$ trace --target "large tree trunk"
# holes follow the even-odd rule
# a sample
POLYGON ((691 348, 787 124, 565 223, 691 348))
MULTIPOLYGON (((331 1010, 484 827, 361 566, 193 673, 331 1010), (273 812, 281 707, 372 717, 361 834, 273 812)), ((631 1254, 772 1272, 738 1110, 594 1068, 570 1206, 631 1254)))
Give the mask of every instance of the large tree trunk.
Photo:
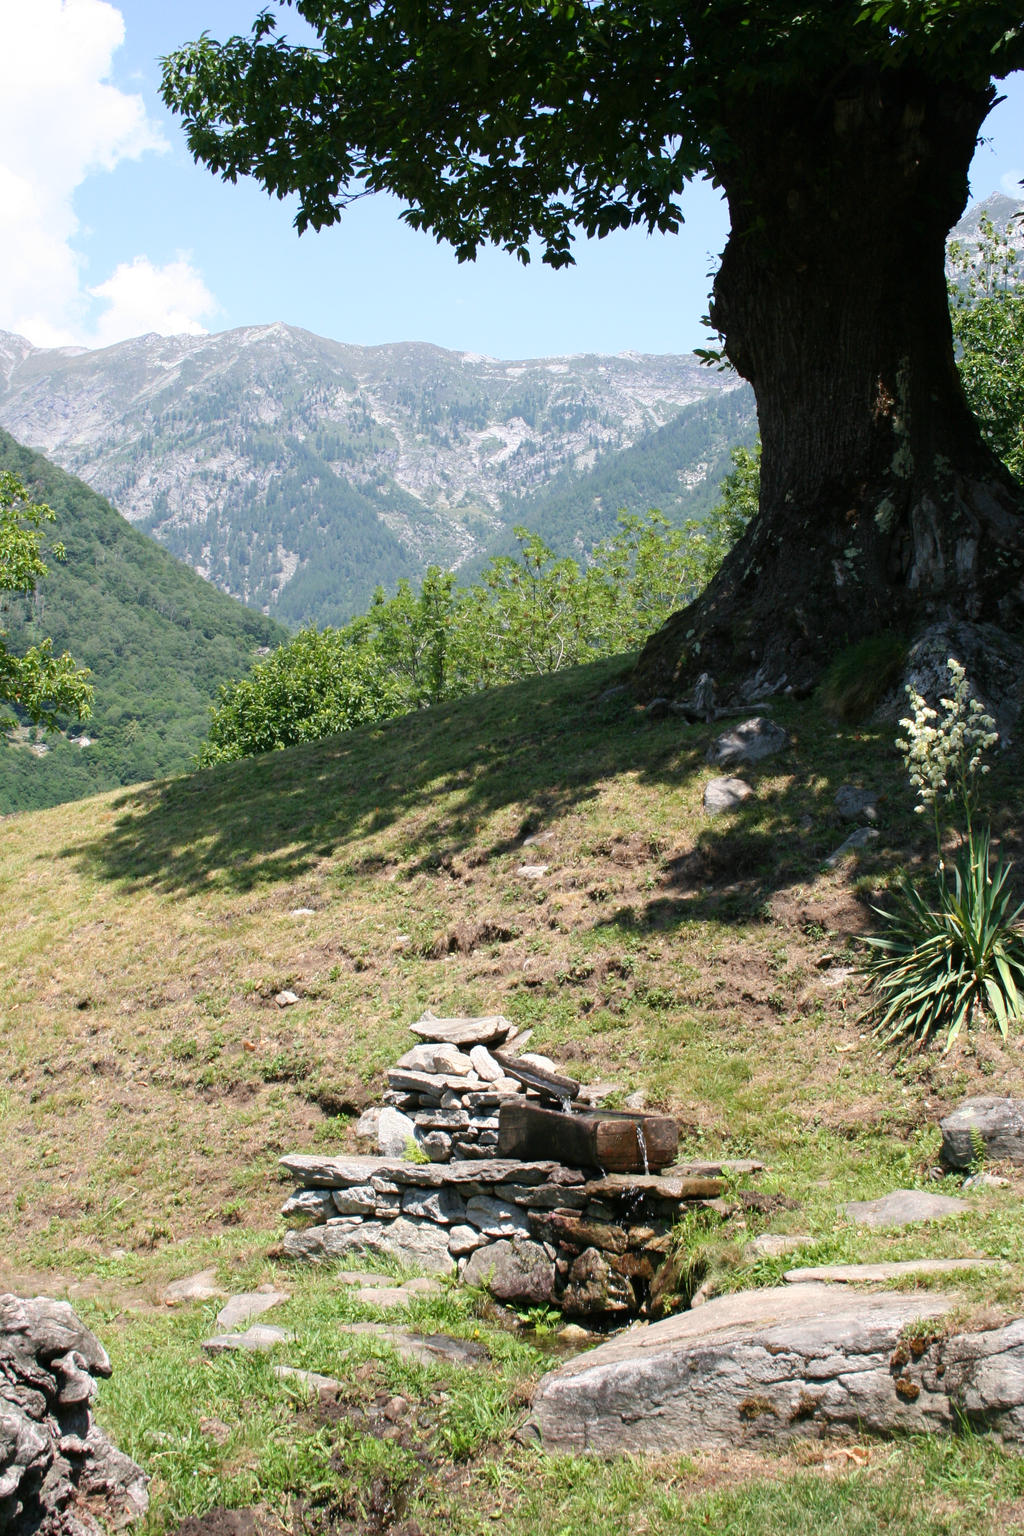
POLYGON ((1023 615, 1024 497, 984 443, 964 399, 955 368, 944 275, 945 237, 967 202, 967 166, 994 92, 934 82, 908 70, 892 70, 753 102, 737 111, 728 144, 716 157, 731 212, 731 234, 715 284, 713 315, 733 364, 755 387, 763 446, 760 511, 706 593, 653 637, 640 659, 638 680, 644 692, 683 691, 697 671, 711 671, 720 689, 734 690, 755 677, 768 686, 808 687, 837 649, 882 630, 909 633, 933 616, 982 618, 1016 628, 1023 615))

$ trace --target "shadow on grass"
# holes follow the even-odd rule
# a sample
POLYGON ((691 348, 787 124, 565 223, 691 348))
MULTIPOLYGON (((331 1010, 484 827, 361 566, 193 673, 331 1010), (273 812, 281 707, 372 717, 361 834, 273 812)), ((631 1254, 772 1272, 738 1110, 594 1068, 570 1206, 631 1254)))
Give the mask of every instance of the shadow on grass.
MULTIPOLYGON (((65 847, 61 855, 94 877, 163 892, 189 894, 212 888, 244 892, 266 884, 298 879, 318 864, 406 819, 400 860, 407 870, 435 869, 472 843, 477 858, 492 859, 519 847, 524 837, 598 795, 606 780, 626 772, 668 791, 682 787, 702 769, 712 728, 646 718, 624 691, 611 691, 623 676, 621 659, 523 683, 304 746, 132 790, 113 802, 117 820, 101 837, 65 847), (488 846, 480 846, 480 827, 495 812, 514 807, 516 821, 488 846)), ((813 777, 803 772, 792 751, 766 765, 766 772, 795 774, 788 790, 751 799, 739 812, 702 828, 693 851, 663 865, 660 891, 634 919, 661 925, 698 916, 692 901, 705 879, 721 885, 713 866, 731 858, 750 870, 765 890, 808 876, 845 833, 832 807, 835 788, 851 770, 848 751, 838 754, 834 773, 817 761, 813 777), (817 829, 803 837, 800 817, 817 829)), ((379 856, 372 847, 362 850, 361 873, 379 856)), ((877 744, 865 747, 865 761, 877 760, 877 744)))

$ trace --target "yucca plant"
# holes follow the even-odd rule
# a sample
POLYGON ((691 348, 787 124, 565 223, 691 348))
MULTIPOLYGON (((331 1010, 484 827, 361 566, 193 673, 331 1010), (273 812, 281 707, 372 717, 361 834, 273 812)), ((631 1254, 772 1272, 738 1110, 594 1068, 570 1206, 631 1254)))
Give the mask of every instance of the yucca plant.
POLYGON ((1020 928, 1024 904, 1013 905, 1009 867, 1000 860, 992 867, 990 828, 976 824, 979 779, 987 770, 983 754, 998 741, 994 722, 977 700, 969 697, 965 669, 952 658, 948 663, 953 697, 941 700, 942 717, 911 686, 907 689, 914 715, 901 721, 907 737, 898 741, 921 811, 933 813, 938 857, 931 902, 905 875, 898 886, 894 911, 874 908, 886 926, 883 934, 868 939, 869 955, 862 968, 876 994, 864 1016, 884 1042, 920 1045, 945 1031, 947 1050, 975 1018, 991 1015, 1005 1039, 1011 1022, 1024 1017, 1024 935, 1020 928), (945 808, 952 799, 958 802, 965 826, 951 872, 946 868, 942 847, 945 808))
POLYGON ((937 874, 932 905, 905 876, 899 887, 895 912, 876 910, 886 923, 887 933, 866 939, 871 952, 863 968, 877 996, 867 1014, 885 1043, 921 1044, 945 1031, 945 1050, 952 1046, 963 1027, 979 1016, 990 1013, 1005 1038, 1011 1021, 1021 1019, 1024 990, 1024 935, 1018 930, 1024 904, 1013 905, 1009 867, 1000 860, 992 867, 988 828, 971 833, 954 860, 951 880, 943 868, 937 874))

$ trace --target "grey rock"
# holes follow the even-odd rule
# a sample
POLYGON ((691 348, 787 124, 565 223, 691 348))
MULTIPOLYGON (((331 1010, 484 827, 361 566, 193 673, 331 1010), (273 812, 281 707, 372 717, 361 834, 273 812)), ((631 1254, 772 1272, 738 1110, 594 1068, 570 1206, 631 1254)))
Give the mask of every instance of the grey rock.
POLYGON ((933 1259, 924 1258, 919 1260, 856 1264, 814 1266, 787 1271, 784 1277, 786 1284, 820 1283, 843 1284, 859 1284, 880 1283, 919 1274, 947 1274, 999 1266, 999 1261, 985 1258, 933 1259))
POLYGON ((630 1280, 613 1269, 608 1257, 595 1247, 589 1247, 577 1256, 572 1263, 561 1301, 562 1310, 569 1316, 604 1316, 610 1313, 636 1311, 637 1298, 630 1280))
POLYGON ((449 1254, 446 1230, 428 1222, 417 1222, 404 1216, 388 1222, 361 1220, 350 1226, 341 1221, 286 1234, 283 1246, 288 1257, 313 1262, 321 1262, 362 1254, 388 1258, 435 1273, 450 1273, 456 1268, 449 1254))
POLYGON ((479 1077, 486 1082, 495 1082, 504 1076, 504 1072, 484 1045, 478 1045, 472 1047, 469 1054, 474 1069, 479 1077))
POLYGON ((642 1111, 648 1108, 647 1093, 642 1090, 637 1090, 624 1098, 623 1103, 623 1109, 630 1111, 642 1111))
POLYGON ((452 1136, 441 1130, 434 1130, 418 1135, 417 1140, 419 1145, 426 1154, 432 1163, 445 1163, 451 1158, 453 1142, 452 1136))
POLYGON ((382 1155, 388 1157, 401 1157, 408 1143, 415 1138, 415 1123, 405 1114, 389 1106, 382 1109, 378 1124, 378 1146, 382 1155))
POLYGON ((755 716, 717 737, 707 751, 707 760, 710 764, 722 766, 733 766, 740 763, 755 763, 779 752, 789 744, 789 736, 785 730, 767 717, 755 716))
POLYGON ((855 1201, 846 1203, 845 1210, 848 1217, 857 1224, 874 1228, 901 1227, 916 1223, 944 1219, 963 1214, 970 1210, 970 1204, 954 1197, 914 1190, 899 1190, 871 1201, 855 1201))
POLYGON ((288 1300, 289 1292, 272 1290, 249 1293, 232 1296, 216 1317, 217 1326, 225 1333, 235 1332, 243 1324, 288 1300))
POLYGON ((446 1226, 463 1222, 466 1215, 466 1202, 455 1190, 443 1187, 438 1189, 428 1190, 406 1188, 401 1195, 401 1210, 404 1215, 424 1219, 446 1226))
POLYGON ((449 1252, 456 1258, 470 1253, 489 1242, 487 1237, 476 1228, 465 1224, 452 1225, 449 1231, 449 1252))
POLYGON ((940 1122, 942 1137, 941 1158, 949 1167, 968 1168, 977 1160, 979 1150, 990 1160, 1024 1163, 1024 1100, 1005 1097, 977 1096, 968 1099, 940 1122))
POLYGON ((587 1195, 582 1188, 568 1188, 559 1185, 547 1184, 528 1186, 513 1183, 497 1185, 494 1192, 497 1199, 535 1210, 571 1209, 580 1210, 587 1204, 587 1195))
POLYGON ((460 1108, 442 1108, 418 1110, 412 1116, 417 1128, 423 1131, 440 1130, 450 1134, 467 1128, 471 1121, 468 1111, 460 1108))
POLYGON ((275 994, 274 1001, 279 1008, 284 1008, 292 1006, 300 1001, 299 996, 293 991, 289 989, 284 989, 275 994))
POLYGON ((878 792, 848 784, 844 784, 838 789, 834 798, 834 804, 840 816, 847 820, 861 820, 876 821, 878 813, 878 792))
POLYGON ((711 780, 706 784, 703 797, 703 807, 706 814, 712 817, 734 809, 753 794, 752 788, 741 779, 734 777, 718 777, 711 780))
POLYGON ((576 1186, 585 1182, 583 1173, 550 1160, 519 1161, 511 1159, 491 1159, 471 1169, 457 1165, 436 1165, 413 1163, 396 1158, 356 1156, 334 1157, 292 1154, 281 1158, 279 1163, 309 1186, 327 1188, 343 1188, 369 1183, 380 1189, 377 1180, 387 1180, 390 1186, 414 1186, 426 1188, 473 1183, 481 1186, 507 1182, 531 1185, 553 1182, 576 1186))
POLYGON ((435 1061, 436 1042, 423 1042, 413 1047, 402 1055, 395 1064, 396 1068, 429 1074, 433 1074, 436 1070, 435 1061))
POLYGON ((465 1221, 490 1236, 503 1237, 529 1233, 530 1228, 526 1215, 518 1206, 487 1196, 473 1195, 465 1206, 465 1221))
POLYGON ((1018 724, 1024 693, 1024 645, 993 624, 943 621, 922 631, 909 651, 900 685, 880 706, 876 718, 896 720, 907 714, 906 685, 912 686, 935 708, 943 697, 949 697, 948 658, 954 658, 966 668, 969 696, 978 698, 988 712, 994 716, 1002 745, 1007 745, 1018 724))
POLYGON ((470 1057, 454 1044, 441 1042, 434 1047, 434 1072, 468 1078, 477 1076, 474 1065, 470 1057))
POLYGON ((308 1218, 314 1221, 326 1221, 338 1212, 329 1190, 301 1188, 293 1192, 281 1207, 281 1214, 286 1217, 308 1218))
POLYGON ((521 1237, 510 1240, 502 1239, 477 1249, 471 1255, 462 1274, 463 1284, 487 1289, 500 1302, 528 1305, 544 1305, 551 1301, 554 1291, 554 1264, 541 1245, 521 1237))
POLYGON ((376 1176, 390 1177, 396 1169, 408 1166, 399 1158, 388 1158, 377 1155, 357 1155, 336 1157, 300 1154, 291 1154, 279 1159, 280 1165, 300 1179, 304 1185, 320 1188, 344 1188, 368 1183, 376 1176))
POLYGON ((224 1298, 229 1294, 217 1280, 215 1269, 211 1268, 172 1282, 165 1287, 161 1295, 161 1300, 167 1305, 177 1305, 191 1301, 200 1301, 224 1298))
POLYGON ((808 1284, 727 1295, 653 1325, 633 1327, 615 1339, 571 1361, 543 1378, 533 1401, 532 1430, 549 1452, 686 1453, 713 1446, 742 1447, 842 1432, 883 1434, 957 1429, 960 1414, 976 1429, 989 1429, 1009 1445, 1024 1441, 1024 1319, 989 1332, 944 1336, 921 1325, 940 1321, 955 1304, 953 1298, 927 1292, 866 1294, 846 1288, 808 1284), (921 1341, 920 1352, 897 1348, 910 1328, 921 1341))
POLYGON ((281 1328, 263 1324, 256 1324, 243 1331, 220 1334, 203 1341, 201 1347, 204 1353, 212 1355, 237 1351, 256 1352, 267 1352, 280 1344, 293 1341, 295 1335, 281 1328))
POLYGON ((427 1011, 420 1020, 410 1026, 412 1032, 429 1041, 435 1041, 468 1047, 477 1044, 487 1045, 505 1040, 512 1028, 511 1021, 499 1015, 474 1018, 436 1018, 427 1011))
POLYGON ((985 1172, 978 1172, 965 1179, 962 1186, 965 1191, 975 1189, 1000 1189, 1010 1187, 1011 1181, 1004 1177, 995 1175, 985 1172))
POLYGON ((878 838, 879 834, 876 829, 869 827, 862 827, 850 834, 838 848, 823 861, 824 868, 834 869, 846 858, 852 855, 878 838))
POLYGON ((350 1215, 372 1215, 375 1211, 380 1194, 370 1183, 332 1191, 331 1198, 334 1209, 331 1214, 350 1215))

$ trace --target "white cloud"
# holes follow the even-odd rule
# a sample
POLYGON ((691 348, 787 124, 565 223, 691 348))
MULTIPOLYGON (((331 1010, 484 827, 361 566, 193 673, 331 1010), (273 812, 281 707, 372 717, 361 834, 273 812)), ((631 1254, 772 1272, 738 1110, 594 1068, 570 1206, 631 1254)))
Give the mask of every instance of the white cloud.
POLYGON ((108 281, 86 291, 82 279, 82 262, 73 244, 79 227, 74 208, 74 192, 91 173, 113 170, 119 162, 168 148, 159 128, 148 118, 142 96, 126 93, 108 82, 113 54, 125 38, 122 13, 106 0, 0 0, 0 327, 22 334, 37 345, 107 342, 146 329, 200 330, 199 316, 209 313, 213 303, 197 272, 181 259, 157 269, 143 257, 121 265, 108 281), (109 306, 93 328, 88 321, 97 297, 109 306), (141 322, 136 332, 123 329, 131 315, 141 322))
POLYGON ((1005 195, 1018 200, 1024 200, 1024 169, 1018 168, 1007 172, 1000 178, 1000 186, 1005 195))
POLYGON ((108 307, 96 326, 95 344, 101 347, 129 337, 155 331, 162 334, 200 334, 205 329, 200 320, 217 312, 216 300, 206 287, 198 270, 184 257, 160 267, 155 266, 143 255, 128 263, 119 264, 111 279, 89 290, 90 294, 107 302, 108 307))

